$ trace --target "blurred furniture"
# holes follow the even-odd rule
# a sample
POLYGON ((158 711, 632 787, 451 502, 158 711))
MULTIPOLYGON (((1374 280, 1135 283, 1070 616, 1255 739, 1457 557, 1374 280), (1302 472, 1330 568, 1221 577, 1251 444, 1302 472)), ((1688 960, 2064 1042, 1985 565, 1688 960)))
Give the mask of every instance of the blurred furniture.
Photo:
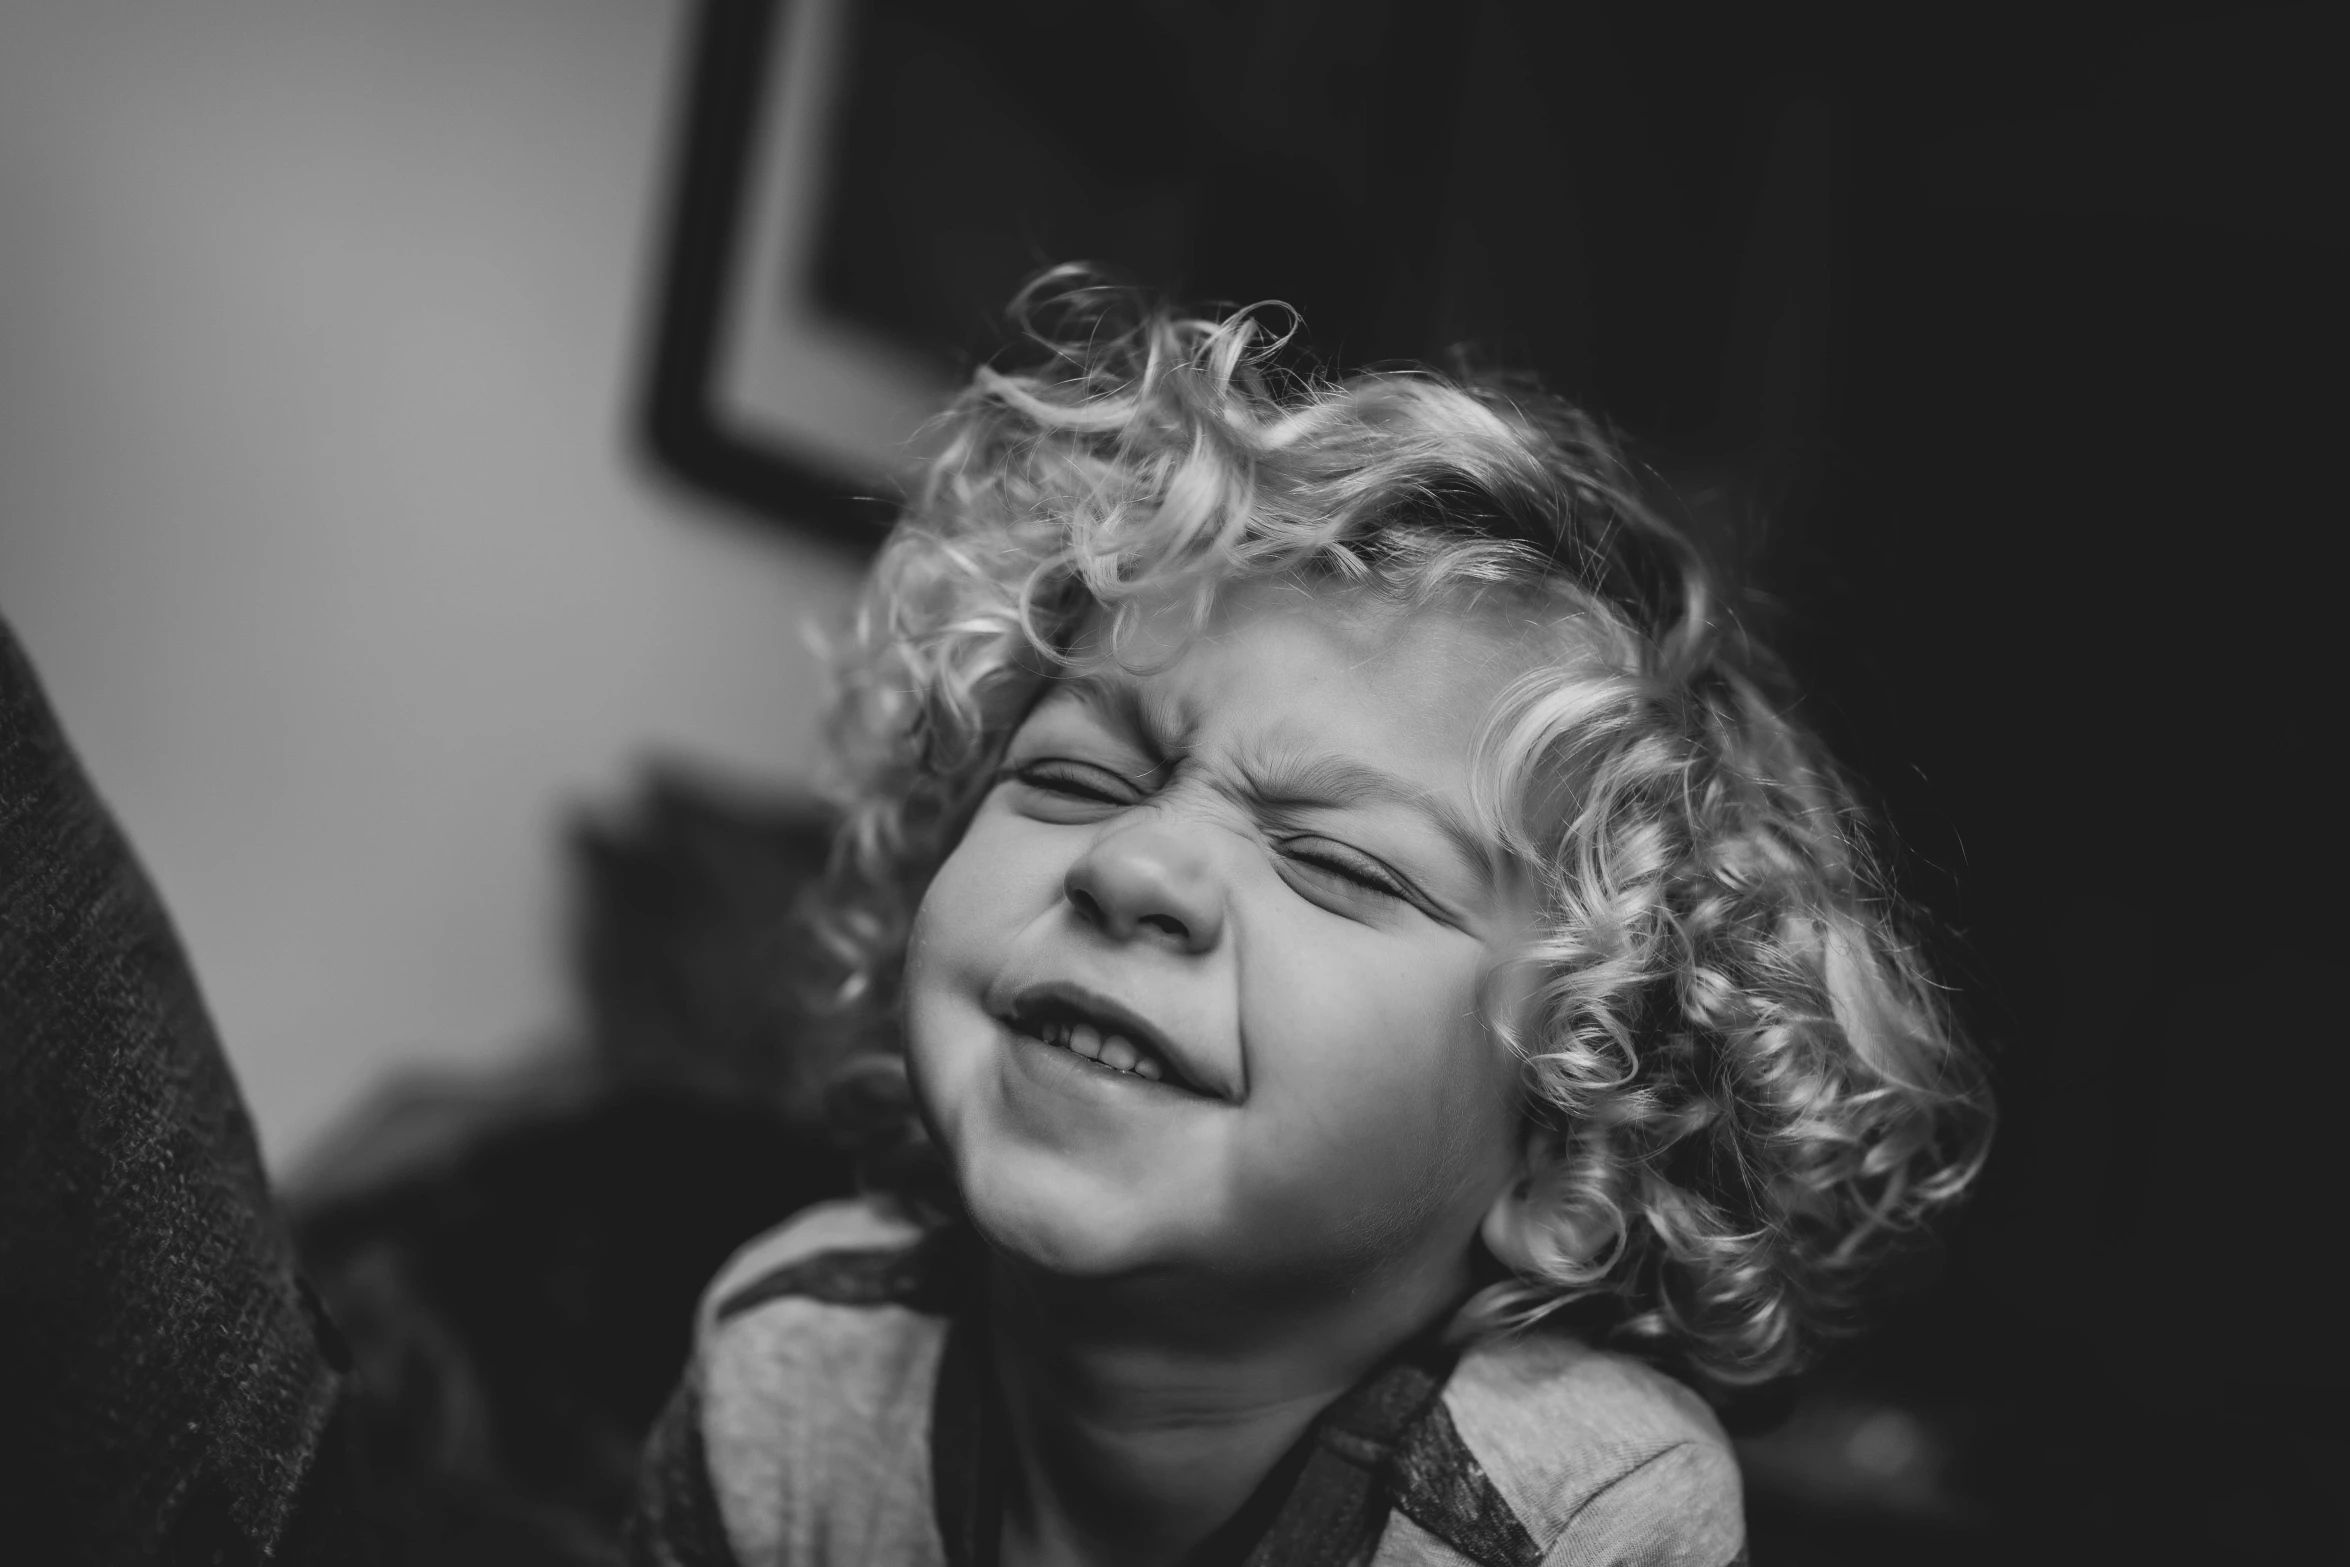
POLYGON ((848 1191, 851 1161, 820 1129, 821 1082, 838 1042, 799 995, 808 973, 790 932, 794 902, 823 861, 825 821, 799 801, 747 801, 673 773, 656 773, 624 813, 578 823, 569 840, 576 879, 575 956, 589 1027, 577 1045, 497 1076, 425 1075, 387 1088, 311 1158, 286 1201, 302 1261, 381 1398, 367 1435, 381 1465, 422 1476, 420 1558, 440 1563, 608 1562, 643 1437, 683 1367, 698 1292, 735 1247, 805 1204, 848 1191))

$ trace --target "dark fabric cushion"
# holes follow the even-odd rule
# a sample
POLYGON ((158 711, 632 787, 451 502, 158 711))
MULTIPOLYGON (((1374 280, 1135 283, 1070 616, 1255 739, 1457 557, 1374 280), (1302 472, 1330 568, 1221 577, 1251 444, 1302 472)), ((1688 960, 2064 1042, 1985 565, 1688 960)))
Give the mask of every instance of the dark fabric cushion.
POLYGON ((178 940, 149 881, 70 751, 21 647, 0 624, 0 1540, 47 1564, 257 1560, 277 1545, 340 1389, 330 1326, 295 1278, 287 1236, 271 1202, 252 1130, 178 940))

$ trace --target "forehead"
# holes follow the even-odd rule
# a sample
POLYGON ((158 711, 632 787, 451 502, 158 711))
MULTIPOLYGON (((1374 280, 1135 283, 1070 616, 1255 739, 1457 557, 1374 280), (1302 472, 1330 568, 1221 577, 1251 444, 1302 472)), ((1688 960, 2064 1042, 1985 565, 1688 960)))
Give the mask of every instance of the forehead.
POLYGON ((1219 745, 1334 751, 1392 767, 1408 762, 1422 784, 1465 783, 1470 751, 1492 702, 1512 680, 1557 651, 1555 639, 1537 636, 1523 617, 1471 602, 1406 605, 1361 588, 1277 578, 1231 584, 1220 590, 1204 618, 1190 599, 1172 598, 1139 606, 1115 635, 1100 625, 1079 642, 1067 694, 1110 712, 1166 746, 1188 750, 1219 745))

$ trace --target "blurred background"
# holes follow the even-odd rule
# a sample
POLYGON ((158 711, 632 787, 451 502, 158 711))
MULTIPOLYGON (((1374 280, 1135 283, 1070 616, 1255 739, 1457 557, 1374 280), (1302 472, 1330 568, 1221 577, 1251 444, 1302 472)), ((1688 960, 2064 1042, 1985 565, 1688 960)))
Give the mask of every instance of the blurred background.
POLYGON ((405 1063, 510 1056, 574 1021, 562 936, 561 811, 617 795, 656 751, 763 784, 805 768, 816 694, 800 623, 833 615, 855 578, 852 560, 708 522, 706 506, 646 473, 630 436, 640 327, 660 246, 666 136, 691 7, 643 0, 0 0, 0 597, 91 770, 166 891, 246 1088, 272 1165, 286 1169, 356 1096, 405 1063))
MULTIPOLYGON (((821 828, 803 802, 818 691, 800 627, 841 613, 920 414, 995 342, 1002 300, 1038 263, 1083 256, 1188 298, 1291 301, 1323 355, 1347 364, 1452 351, 1535 368, 1624 427, 1675 502, 1724 552, 1894 825, 1896 869, 1998 1072, 2005 1127, 1979 1200, 1887 1302, 1888 1330, 1781 1397, 1737 1410, 1760 1562, 2341 1560, 2350 1531, 2344 1313, 2326 1270, 2345 1212, 2338 857, 2319 733, 2338 710, 2323 539, 2338 531, 2345 225, 2340 25, 2329 7, 1887 7, 1161 0, 1113 9, 1037 0, 0 0, 0 602, 178 917, 277 1169, 309 1194, 308 1244, 365 1353, 408 1354, 394 1319, 425 1306, 485 1343, 483 1191, 573 1158, 644 1190, 775 1159, 767 1122, 709 1135, 709 1105, 757 1103, 804 1127, 808 1081, 772 1061, 821 1053, 773 983, 780 918, 821 828), (542 1116, 527 1155, 403 1175, 579 1061, 691 1092, 613 1144, 542 1116), (350 1284, 390 1226, 423 1269, 389 1292, 350 1284)), ((558 1367, 466 1418, 424 1408, 438 1454, 488 1488, 606 1509, 624 1461, 547 1454, 558 1367)), ((615 1332, 576 1248, 508 1293, 572 1306, 579 1360, 615 1332)), ((672 1367, 670 1329, 602 1404, 618 1452, 672 1367)), ((681 1298, 759 1211, 718 1214, 675 1266, 681 1298)), ((776 1190, 822 1187, 825 1170, 774 1166, 776 1190)), ((633 1254, 600 1209, 601 1267, 633 1254)))

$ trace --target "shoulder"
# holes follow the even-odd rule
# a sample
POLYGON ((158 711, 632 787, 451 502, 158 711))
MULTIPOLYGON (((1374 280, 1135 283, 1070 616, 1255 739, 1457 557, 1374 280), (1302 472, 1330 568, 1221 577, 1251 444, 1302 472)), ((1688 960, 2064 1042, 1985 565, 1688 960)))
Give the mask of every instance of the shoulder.
POLYGON ((841 1561, 901 1556, 932 1532, 928 1460, 930 1406, 947 1324, 925 1305, 918 1265, 925 1237, 913 1223, 868 1201, 851 1201, 814 1207, 742 1248, 705 1291, 699 1315, 694 1369, 700 1433, 712 1490, 740 1560, 841 1561))
POLYGON ((1643 1363, 1558 1334, 1528 1333, 1476 1345, 1456 1364, 1441 1393, 1439 1423, 1448 1424, 1460 1450, 1455 1463, 1484 1479, 1481 1489, 1516 1521, 1509 1555, 1527 1563, 1668 1563, 1718 1567, 1743 1557, 1743 1502, 1737 1466, 1728 1438, 1706 1403, 1687 1387, 1643 1363))
POLYGON ((697 1319, 697 1336, 704 1338, 770 1300, 842 1294, 846 1278, 888 1258, 911 1254, 925 1233, 910 1219, 875 1199, 855 1198, 816 1204, 740 1247, 704 1290, 697 1319))

